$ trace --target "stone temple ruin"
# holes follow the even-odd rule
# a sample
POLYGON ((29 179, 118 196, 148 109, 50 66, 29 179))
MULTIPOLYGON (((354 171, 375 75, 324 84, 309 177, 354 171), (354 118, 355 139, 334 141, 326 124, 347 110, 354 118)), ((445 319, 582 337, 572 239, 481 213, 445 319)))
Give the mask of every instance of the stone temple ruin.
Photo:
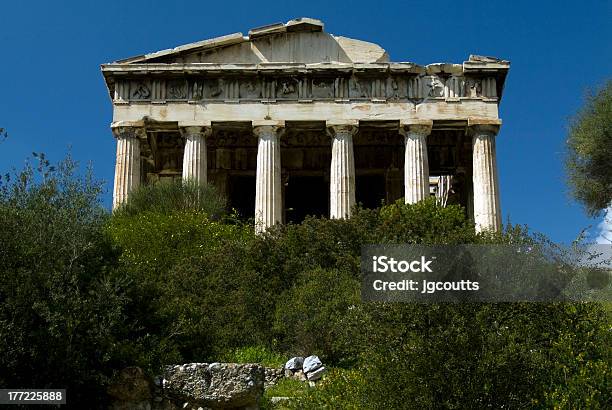
POLYGON ((463 204, 479 230, 500 228, 499 190, 496 163, 495 138, 501 124, 497 112, 510 62, 489 57, 473 56, 461 64, 433 64, 422 66, 407 62, 391 62, 387 52, 376 44, 325 33, 322 21, 302 18, 250 30, 247 36, 237 33, 101 65, 113 106, 112 130, 117 142, 113 206, 119 206, 138 185, 181 178, 214 184, 228 199, 230 206, 246 217, 254 217, 259 232, 276 223, 301 221, 306 215, 322 215, 337 218, 348 217, 356 201, 372 208, 404 197, 406 202, 413 203, 433 194, 443 203, 463 204))

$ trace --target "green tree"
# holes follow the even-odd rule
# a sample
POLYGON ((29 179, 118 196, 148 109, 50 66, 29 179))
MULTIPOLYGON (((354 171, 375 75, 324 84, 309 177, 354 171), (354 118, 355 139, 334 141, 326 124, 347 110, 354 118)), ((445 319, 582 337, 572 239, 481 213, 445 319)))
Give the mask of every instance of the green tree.
POLYGON ((574 197, 585 206, 587 213, 592 216, 597 215, 611 203, 612 199, 612 80, 610 80, 597 92, 588 96, 585 106, 578 112, 571 122, 567 142, 566 166, 568 177, 568 182, 574 197))
POLYGON ((93 180, 90 172, 82 178, 76 177, 76 164, 69 158, 53 168, 42 154, 36 156, 40 159, 38 168, 29 166, 22 172, 4 176, 0 182, 0 386, 20 388, 68 388, 71 405, 92 407, 92 403, 104 403, 104 385, 112 374, 112 369, 125 365, 120 359, 122 347, 129 343, 128 328, 124 308, 126 301, 124 289, 128 284, 112 273, 117 265, 118 253, 103 229, 109 214, 98 201, 102 186, 93 180))

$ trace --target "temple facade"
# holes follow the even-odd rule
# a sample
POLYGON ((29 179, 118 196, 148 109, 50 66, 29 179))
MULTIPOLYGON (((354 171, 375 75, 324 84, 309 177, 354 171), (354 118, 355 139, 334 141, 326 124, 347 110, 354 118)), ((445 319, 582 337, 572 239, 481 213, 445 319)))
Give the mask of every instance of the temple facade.
POLYGON ((182 178, 215 185, 228 199, 229 205, 245 217, 254 217, 258 233, 276 223, 301 221, 306 215, 322 215, 337 218, 349 217, 356 202, 370 208, 402 198, 411 204, 434 194, 440 202, 462 204, 479 231, 500 229, 501 217, 495 143, 501 123, 498 110, 509 62, 491 57, 471 56, 461 64, 436 63, 423 66, 408 62, 391 62, 387 52, 376 44, 326 33, 320 20, 302 18, 250 30, 247 35, 237 33, 101 65, 113 106, 112 130, 117 144, 113 207, 121 205, 138 185, 182 178))

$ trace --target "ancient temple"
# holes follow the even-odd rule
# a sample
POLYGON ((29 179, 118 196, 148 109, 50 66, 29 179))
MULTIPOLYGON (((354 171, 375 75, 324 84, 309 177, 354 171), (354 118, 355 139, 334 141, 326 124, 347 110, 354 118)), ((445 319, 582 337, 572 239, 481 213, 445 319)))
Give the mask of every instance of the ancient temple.
POLYGON ((113 206, 119 206, 138 185, 179 178, 214 184, 228 199, 230 206, 246 217, 254 217, 259 232, 276 223, 301 220, 307 215, 322 215, 337 218, 349 217, 356 202, 370 208, 402 198, 411 203, 435 194, 442 203, 462 203, 479 230, 498 230, 501 220, 495 141, 501 122, 497 113, 510 62, 489 57, 471 56, 461 64, 436 63, 423 66, 408 62, 391 62, 388 53, 376 44, 325 33, 323 23, 307 17, 249 30, 248 35, 236 33, 101 65, 113 106, 112 130, 117 143, 113 206))

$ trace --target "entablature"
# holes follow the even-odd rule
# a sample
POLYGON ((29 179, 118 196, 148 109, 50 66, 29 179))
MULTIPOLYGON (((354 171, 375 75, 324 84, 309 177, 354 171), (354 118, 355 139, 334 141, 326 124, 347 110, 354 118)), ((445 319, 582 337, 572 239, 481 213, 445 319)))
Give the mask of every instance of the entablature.
POLYGON ((249 101, 256 101, 266 103, 289 101, 311 102, 316 101, 333 101, 340 102, 369 100, 376 102, 399 101, 416 101, 430 99, 459 100, 463 98, 498 101, 501 95, 505 70, 473 71, 464 72, 461 65, 439 64, 424 67, 409 63, 343 64, 258 64, 249 66, 230 64, 206 64, 168 65, 158 64, 132 65, 107 65, 103 69, 115 104, 124 104, 148 102, 158 104, 175 101, 219 103, 249 101))

